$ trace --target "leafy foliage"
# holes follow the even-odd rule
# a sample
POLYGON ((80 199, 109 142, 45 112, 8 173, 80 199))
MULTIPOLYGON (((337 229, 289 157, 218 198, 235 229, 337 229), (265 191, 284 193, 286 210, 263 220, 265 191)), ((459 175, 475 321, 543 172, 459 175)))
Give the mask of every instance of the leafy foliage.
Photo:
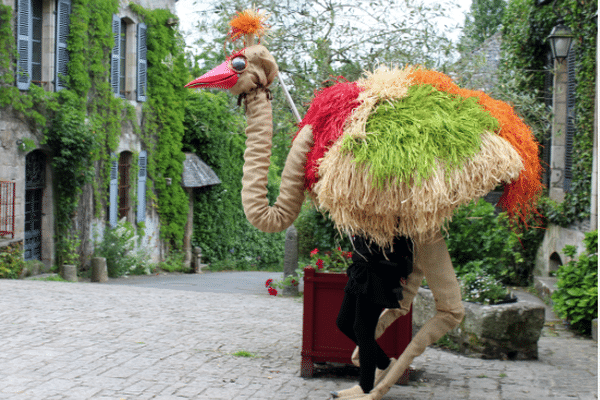
MULTIPOLYGON (((240 113, 231 110, 227 94, 202 91, 189 93, 184 123, 186 130, 184 145, 186 149, 194 151, 216 174, 222 183, 213 187, 198 191, 195 196, 193 245, 201 248, 203 256, 208 262, 220 264, 224 267, 244 269, 253 268, 265 268, 273 264, 279 264, 283 258, 284 233, 268 234, 259 231, 248 222, 244 214, 240 196, 245 136, 241 134, 242 120, 240 113)), ((272 203, 276 197, 278 180, 273 168, 269 173, 268 196, 272 203)))
POLYGON ((460 276, 460 281, 463 301, 475 302, 485 304, 495 304, 505 299, 508 295, 508 291, 502 283, 493 277, 485 274, 483 270, 477 268, 460 276))
POLYGON ((552 296, 554 310, 569 321, 572 327, 581 333, 587 334, 591 333, 591 320, 598 317, 598 257, 597 253, 598 243, 598 231, 593 231, 586 234, 584 242, 586 250, 575 260, 576 250, 575 246, 566 246, 562 251, 567 257, 571 258, 569 262, 559 267, 557 274, 557 289, 552 296))
POLYGON ((106 258, 108 276, 114 278, 129 274, 145 274, 149 273, 149 256, 146 249, 140 247, 135 248, 139 238, 136 234, 135 228, 128 222, 123 219, 119 222, 115 228, 106 228, 103 239, 100 243, 95 243, 95 256, 106 258))
POLYGON ((12 244, 0 249, 0 279, 15 279, 19 277, 26 264, 23 259, 22 244, 12 244))
POLYGON ((494 34, 502 23, 502 19, 506 8, 506 0, 473 0, 471 4, 470 10, 465 17, 465 22, 459 45, 459 50, 463 53, 468 53, 483 43, 488 38, 494 34))
POLYGON ((482 275, 488 275, 505 284, 514 284, 522 286, 527 286, 532 283, 533 278, 532 273, 535 263, 536 252, 543 238, 544 231, 536 220, 530 221, 531 225, 528 229, 517 231, 511 228, 504 213, 496 214, 494 206, 482 199, 462 207, 456 211, 448 227, 448 235, 446 240, 456 273, 459 277, 478 270, 482 275))
POLYGON ((311 202, 308 201, 303 204, 301 212, 294 224, 298 232, 299 252, 300 257, 308 258, 312 250, 317 248, 323 251, 332 251, 339 247, 348 248, 352 247, 350 240, 347 236, 341 235, 335 228, 333 222, 327 215, 317 210, 311 202))
MULTIPOLYGON (((564 226, 589 217, 591 168, 592 160, 594 108, 594 85, 588 84, 595 81, 596 69, 597 12, 597 1, 559 0, 545 6, 539 6, 537 0, 511 0, 504 15, 503 24, 503 39, 502 46, 504 57, 500 72, 500 81, 510 81, 515 73, 525 77, 518 82, 518 93, 532 93, 539 97, 543 94, 547 60, 549 49, 547 38, 551 30, 558 22, 558 15, 563 16, 566 24, 575 35, 573 49, 576 53, 576 130, 572 157, 573 163, 571 189, 566 195, 565 201, 555 205, 549 204, 547 215, 549 221, 564 226)), ((527 107, 519 110, 524 116, 530 114, 527 107)), ((518 109, 520 104, 515 104, 518 109)))
POLYGON ((187 196, 180 184, 185 156, 181 146, 184 134, 184 119, 186 90, 184 86, 189 76, 185 64, 185 58, 183 53, 184 43, 178 31, 167 24, 167 19, 175 17, 166 9, 147 10, 131 2, 130 6, 135 13, 141 14, 148 26, 147 37, 148 81, 148 100, 145 105, 146 117, 143 127, 145 141, 152 155, 148 160, 148 173, 153 179, 155 188, 158 194, 158 210, 161 220, 161 236, 177 249, 182 247, 184 227, 187 221, 187 196), (166 177, 171 180, 171 184, 167 185, 166 177))
POLYGON ((54 150, 52 164, 55 174, 53 180, 57 196, 61 200, 56 203, 57 247, 59 258, 59 264, 61 264, 65 256, 69 257, 73 250, 69 244, 69 237, 68 233, 71 227, 71 219, 78 205, 79 197, 83 186, 91 181, 94 176, 94 172, 92 160, 97 144, 95 134, 85 122, 86 114, 80 101, 72 91, 61 91, 61 97, 64 101, 56 112, 49 128, 45 136, 44 142, 54 150))

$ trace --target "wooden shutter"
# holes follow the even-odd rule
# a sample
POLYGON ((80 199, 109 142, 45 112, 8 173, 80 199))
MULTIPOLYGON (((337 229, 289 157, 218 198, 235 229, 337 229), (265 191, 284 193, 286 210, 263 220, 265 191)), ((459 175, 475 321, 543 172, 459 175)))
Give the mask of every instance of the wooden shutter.
POLYGON ((111 82, 112 90, 115 96, 120 97, 120 47, 121 21, 119 16, 113 14, 112 21, 112 31, 114 39, 114 46, 111 53, 111 82))
POLYGON ((138 172, 137 201, 138 201, 137 208, 137 223, 146 221, 146 190, 147 168, 147 151, 141 151, 139 155, 138 164, 139 168, 138 172))
POLYGON ((28 90, 31 80, 31 70, 32 48, 31 43, 32 37, 31 14, 31 7, 30 0, 18 0, 17 27, 17 45, 19 57, 17 68, 17 87, 21 90, 28 90))
POLYGON ((576 99, 576 73, 575 69, 576 65, 575 48, 573 45, 569 53, 567 64, 567 71, 568 75, 567 86, 567 118, 565 138, 564 183, 563 189, 566 193, 570 191, 573 174, 572 175, 573 155, 573 141, 576 131, 576 117, 575 113, 576 99))
POLYGON ((141 102, 146 101, 147 77, 147 42, 146 38, 147 32, 147 26, 143 23, 139 23, 137 26, 137 90, 136 88, 137 96, 137 101, 141 102))
POLYGON ((117 226, 118 197, 118 163, 116 155, 113 152, 111 159, 110 189, 109 190, 109 223, 112 228, 117 226))
POLYGON ((71 6, 71 0, 58 0, 57 4, 56 55, 55 82, 55 90, 59 91, 66 87, 66 78, 68 71, 69 54, 67 46, 67 42, 69 33, 71 6))

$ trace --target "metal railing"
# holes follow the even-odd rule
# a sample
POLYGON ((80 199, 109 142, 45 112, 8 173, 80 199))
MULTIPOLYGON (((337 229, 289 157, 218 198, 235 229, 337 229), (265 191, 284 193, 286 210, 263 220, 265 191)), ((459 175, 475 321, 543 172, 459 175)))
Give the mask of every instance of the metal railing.
POLYGON ((4 181, 0 181, 0 237, 11 235, 11 239, 14 239, 15 227, 15 182, 4 181))

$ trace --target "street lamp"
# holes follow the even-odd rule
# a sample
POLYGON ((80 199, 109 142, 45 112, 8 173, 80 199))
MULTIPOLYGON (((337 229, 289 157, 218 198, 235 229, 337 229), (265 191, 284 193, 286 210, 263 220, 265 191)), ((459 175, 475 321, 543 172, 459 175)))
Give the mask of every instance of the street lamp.
POLYGON ((551 48, 553 58, 559 62, 567 58, 572 44, 572 40, 574 36, 569 28, 563 24, 562 18, 558 23, 552 30, 548 38, 551 48))

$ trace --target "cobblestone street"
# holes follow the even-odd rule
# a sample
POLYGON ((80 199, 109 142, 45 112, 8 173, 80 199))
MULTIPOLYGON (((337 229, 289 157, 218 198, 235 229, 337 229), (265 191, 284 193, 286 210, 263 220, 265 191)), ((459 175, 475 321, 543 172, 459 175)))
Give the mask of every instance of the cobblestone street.
MULTIPOLYGON (((207 291, 188 291, 126 285, 0 280, 0 399, 22 400, 83 399, 139 400, 148 399, 257 399, 328 399, 330 391, 354 386, 356 377, 323 373, 311 379, 300 378, 300 357, 302 333, 302 303, 299 299, 267 296, 263 294, 218 293, 207 291)), ((395 386, 384 398, 389 400, 428 399, 597 399, 597 342, 560 331, 556 336, 547 334, 540 341, 539 361, 506 361, 471 358, 432 348, 414 361, 415 379, 406 386, 395 386)))

